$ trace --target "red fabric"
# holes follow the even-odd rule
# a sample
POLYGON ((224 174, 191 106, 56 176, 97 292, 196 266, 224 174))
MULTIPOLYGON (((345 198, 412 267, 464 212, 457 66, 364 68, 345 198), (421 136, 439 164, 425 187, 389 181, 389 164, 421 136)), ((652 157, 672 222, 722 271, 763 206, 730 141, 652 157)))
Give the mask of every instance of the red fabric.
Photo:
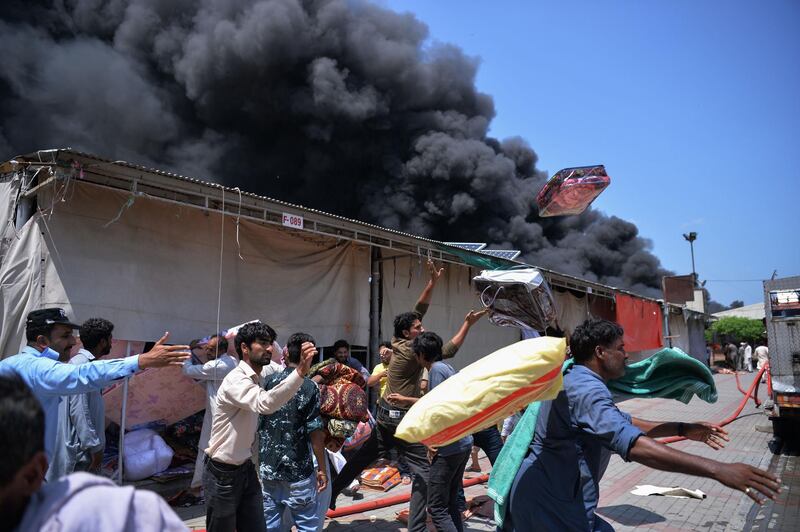
POLYGON ((361 388, 366 387, 366 382, 363 376, 360 372, 356 370, 338 362, 334 362, 319 369, 317 373, 323 378, 324 384, 331 385, 343 383, 352 383, 361 388))
POLYGON ((617 321, 624 329, 624 335, 625 351, 632 352, 663 347, 662 327, 663 319, 660 305, 654 302, 622 294, 616 294, 616 309, 617 321))
POLYGON ((320 385, 320 413, 324 416, 336 419, 355 421, 363 421, 368 419, 368 406, 365 392, 359 386, 346 382, 329 385, 320 385))

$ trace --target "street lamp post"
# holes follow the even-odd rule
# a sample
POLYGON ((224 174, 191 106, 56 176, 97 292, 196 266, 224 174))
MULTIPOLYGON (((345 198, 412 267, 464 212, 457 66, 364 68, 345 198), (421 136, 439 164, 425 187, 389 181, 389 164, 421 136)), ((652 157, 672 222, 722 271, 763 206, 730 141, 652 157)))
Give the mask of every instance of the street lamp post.
POLYGON ((688 241, 690 244, 692 267, 693 283, 696 287, 697 281, 695 266, 695 262, 693 248, 693 243, 697 237, 697 232, 691 232, 687 234, 683 234, 684 239, 688 241))

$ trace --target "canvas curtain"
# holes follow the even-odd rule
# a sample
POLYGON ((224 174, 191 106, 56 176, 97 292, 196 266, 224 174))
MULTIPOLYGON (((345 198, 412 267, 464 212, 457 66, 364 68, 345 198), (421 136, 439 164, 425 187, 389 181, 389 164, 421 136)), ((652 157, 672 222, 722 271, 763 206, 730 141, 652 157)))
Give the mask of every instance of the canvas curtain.
MULTIPOLYGON (((48 225, 54 241, 47 239, 41 254, 37 253, 40 232, 34 230, 9 261, 4 261, 2 275, 14 285, 15 324, 27 309, 21 301, 34 301, 37 307, 52 306, 65 307, 70 317, 79 322, 97 315, 115 322, 115 336, 153 341, 169 330, 172 342, 184 342, 210 334, 216 327, 218 290, 220 285, 220 242, 222 222, 219 214, 139 196, 125 209, 131 194, 109 190, 75 182, 67 202, 58 203, 48 225), (40 298, 36 295, 40 254, 44 288, 40 298)), ((369 286, 369 250, 344 241, 291 232, 245 220, 240 221, 237 247, 236 216, 225 215, 220 326, 224 328, 256 317, 272 324, 283 341, 294 331, 310 332, 321 345, 343 336, 354 343, 367 343, 368 332, 369 286)), ((22 328, 7 336, 4 329, 4 346, 20 342, 22 328)), ((236 196, 228 196, 225 201, 235 206, 236 196)), ((10 299, 4 294, 4 306, 10 299)))
POLYGON ((33 216, 21 229, 15 231, 14 203, 21 181, 11 173, 0 179, 0 269, 0 354, 0 358, 18 353, 24 343, 24 330, 26 314, 38 307, 41 295, 41 260, 48 257, 42 234, 45 229, 38 214, 33 216))
POLYGON ((556 289, 553 293, 555 300, 559 326, 568 337, 574 331, 576 327, 584 322, 589 316, 589 310, 587 296, 579 297, 575 296, 569 291, 560 291, 556 289))
POLYGON ((662 314, 660 306, 654 302, 618 293, 616 297, 616 307, 617 321, 624 329, 624 335, 625 349, 629 352, 643 351, 650 349, 657 349, 663 346, 662 323, 662 314))
POLYGON ((682 313, 680 314, 669 313, 669 334, 671 337, 672 346, 680 349, 685 353, 690 354, 690 348, 689 327, 682 313))

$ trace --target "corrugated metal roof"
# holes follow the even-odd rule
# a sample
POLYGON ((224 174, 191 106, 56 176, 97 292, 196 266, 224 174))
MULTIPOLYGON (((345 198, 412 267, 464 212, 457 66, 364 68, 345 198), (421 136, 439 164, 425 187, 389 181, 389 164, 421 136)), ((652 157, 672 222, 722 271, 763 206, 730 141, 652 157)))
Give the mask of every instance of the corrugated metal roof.
MULTIPOLYGON (((65 167, 72 163, 69 156, 98 162, 83 166, 85 170, 108 165, 168 178, 177 181, 224 192, 279 206, 288 208, 365 228, 378 235, 382 233, 396 235, 409 239, 430 244, 475 266, 487 267, 491 264, 496 268, 519 266, 528 264, 502 257, 495 257, 458 246, 453 243, 442 242, 338 215, 242 190, 237 187, 225 186, 215 182, 198 179, 159 169, 131 163, 121 160, 114 160, 68 148, 42 150, 18 156, 0 166, 0 172, 13 171, 14 165, 60 165, 65 167)), ((560 285, 569 288, 584 288, 588 293, 596 292, 600 294, 618 292, 653 301, 661 301, 625 290, 533 265, 527 265, 537 268, 547 275, 565 280, 560 285)))

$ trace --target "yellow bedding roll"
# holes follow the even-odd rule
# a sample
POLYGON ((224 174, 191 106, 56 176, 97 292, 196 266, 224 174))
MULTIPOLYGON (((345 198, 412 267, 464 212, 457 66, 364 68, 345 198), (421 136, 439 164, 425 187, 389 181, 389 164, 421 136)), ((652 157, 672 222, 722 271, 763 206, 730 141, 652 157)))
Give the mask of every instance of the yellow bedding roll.
POLYGON ((468 366, 436 387, 414 404, 401 421, 395 435, 408 442, 421 442, 431 447, 440 447, 493 424, 534 401, 554 399, 562 388, 561 366, 565 359, 566 343, 564 338, 541 337, 521 341, 498 350, 468 366))

